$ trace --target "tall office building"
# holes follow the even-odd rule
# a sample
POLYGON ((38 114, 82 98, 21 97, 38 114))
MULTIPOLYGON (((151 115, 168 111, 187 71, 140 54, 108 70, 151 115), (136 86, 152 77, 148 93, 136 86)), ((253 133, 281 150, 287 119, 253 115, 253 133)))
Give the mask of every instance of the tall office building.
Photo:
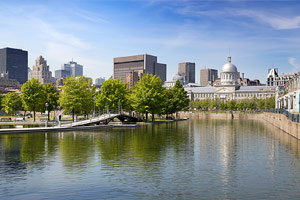
POLYGON ((64 78, 71 75, 71 71, 66 70, 62 69, 58 70, 56 70, 55 73, 55 78, 58 79, 64 78))
POLYGON ((70 63, 63 64, 61 65, 61 69, 55 71, 55 78, 58 79, 64 78, 68 76, 72 76, 75 77, 79 76, 83 76, 83 66, 73 61, 68 62, 70 63))
POLYGON ((42 56, 39 56, 36 60, 32 70, 31 73, 31 78, 33 78, 38 79, 41 84, 46 84, 50 83, 55 84, 55 80, 52 76, 52 72, 49 69, 49 65, 48 67, 47 62, 42 56))
POLYGON ((95 81, 95 85, 100 86, 101 86, 104 81, 105 83, 105 78, 103 77, 98 77, 100 78, 96 78, 95 81))
POLYGON ((179 63, 178 66, 178 73, 179 75, 184 77, 185 81, 185 84, 191 83, 195 83, 195 63, 187 62, 182 62, 184 63, 179 63))
POLYGON ((0 49, 0 73, 3 74, 7 74, 9 79, 15 79, 22 84, 26 82, 28 79, 28 52, 20 49, 6 48, 2 48, 4 49, 0 49))
POLYGON ((207 69, 201 69, 200 72, 200 85, 204 87, 207 86, 211 85, 212 86, 214 82, 218 77, 218 70, 214 69, 209 69, 209 68, 207 69))
POLYGON ((138 55, 134 56, 122 57, 114 58, 113 74, 113 78, 116 79, 122 78, 123 82, 125 83, 125 82, 127 75, 133 72, 139 72, 148 73, 159 76, 163 83, 164 82, 166 81, 166 64, 157 63, 157 57, 155 56, 145 54, 143 55, 138 55))

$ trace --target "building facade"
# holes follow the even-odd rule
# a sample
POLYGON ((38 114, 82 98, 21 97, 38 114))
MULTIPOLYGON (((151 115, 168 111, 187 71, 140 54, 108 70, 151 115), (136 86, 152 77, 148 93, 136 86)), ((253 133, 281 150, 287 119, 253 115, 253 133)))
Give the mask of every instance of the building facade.
POLYGON ((159 76, 163 83, 164 82, 166 81, 166 64, 157 63, 157 57, 155 56, 145 54, 143 55, 138 55, 134 56, 122 57, 114 58, 113 63, 114 61, 113 72, 113 79, 117 79, 121 78, 123 80, 124 84, 127 76, 127 75, 131 73, 132 71, 140 73, 148 73, 159 76))
POLYGON ((191 83, 195 83, 195 63, 187 62, 183 62, 178 64, 178 75, 183 76, 185 80, 185 84, 191 83))
POLYGON ((9 79, 16 79, 19 83, 23 84, 24 83, 28 80, 28 52, 20 49, 6 48, 2 48, 4 49, 0 49, 0 73, 5 74, 7 73, 9 79))
POLYGON ((283 85, 279 85, 276 89, 275 106, 278 109, 285 109, 292 113, 300 113, 300 72, 296 74, 292 78, 283 85))
POLYGON ((52 72, 49 70, 49 66, 47 65, 47 61, 41 56, 40 56, 36 59, 35 64, 32 68, 31 74, 31 78, 33 78, 38 79, 41 84, 49 84, 47 83, 55 84, 55 80, 52 76, 52 72))
POLYGON ((235 65, 231 63, 231 59, 229 56, 227 63, 223 65, 220 78, 219 84, 214 86, 206 87, 184 87, 188 94, 191 100, 217 99, 220 99, 226 101, 235 100, 239 101, 245 99, 249 99, 253 98, 264 99, 270 97, 275 96, 275 86, 241 86, 238 81, 239 77, 239 73, 235 65))
POLYGON ((278 69, 276 68, 272 68, 268 70, 268 75, 266 81, 267 86, 281 86, 286 84, 289 80, 294 79, 292 78, 296 75, 294 73, 282 74, 280 77, 278 74, 278 69))
POLYGON ((206 68, 208 69, 201 69, 200 72, 200 85, 204 87, 207 86, 212 86, 214 82, 218 79, 218 70, 214 69, 206 68))
POLYGON ((103 77, 98 77, 100 78, 96 78, 95 80, 95 84, 96 86, 100 86, 104 83, 102 82, 105 82, 105 78, 103 77))
POLYGON ((61 70, 56 70, 55 73, 55 78, 58 79, 64 78, 68 76, 71 76, 71 71, 69 70, 59 69, 61 70))
MULTIPOLYGON (((170 88, 174 87, 177 81, 179 81, 180 84, 183 85, 185 84, 185 78, 182 76, 178 74, 176 74, 171 81, 165 81, 164 83, 164 87, 169 88, 170 88)), ((188 83, 190 84, 186 84, 189 85, 194 83, 188 83)))
POLYGON ((83 76, 83 66, 73 61, 68 62, 70 63, 62 64, 62 65, 60 70, 56 70, 55 73, 55 78, 58 79, 64 78, 68 76, 78 77, 79 76, 83 76))

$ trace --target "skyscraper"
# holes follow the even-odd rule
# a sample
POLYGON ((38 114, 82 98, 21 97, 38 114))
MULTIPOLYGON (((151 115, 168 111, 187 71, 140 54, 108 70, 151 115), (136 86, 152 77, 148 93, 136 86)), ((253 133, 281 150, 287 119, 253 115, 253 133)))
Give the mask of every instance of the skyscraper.
POLYGON ((103 77, 98 77, 100 78, 96 78, 95 83, 95 85, 100 86, 101 86, 104 81, 105 83, 105 78, 103 77))
POLYGON ((76 63, 78 62, 70 61, 69 63, 63 64, 62 65, 60 70, 56 70, 55 73, 55 77, 56 79, 65 78, 67 76, 71 76, 75 77, 79 76, 83 76, 83 66, 79 64, 76 63))
POLYGON ((49 70, 49 66, 47 65, 47 61, 41 56, 40 56, 36 59, 35 64, 31 72, 31 78, 33 78, 38 79, 40 83, 45 84, 46 84, 50 83, 55 84, 55 80, 52 76, 52 72, 49 70))
POLYGON ((210 85, 212 85, 214 81, 218 78, 218 70, 214 69, 209 69, 210 68, 206 69, 201 69, 200 72, 200 85, 204 87, 210 85))
POLYGON ((148 73, 159 76, 162 81, 162 82, 166 81, 166 64, 157 63, 157 57, 155 56, 145 54, 143 55, 138 55, 134 56, 122 57, 114 58, 113 77, 115 79, 123 78, 122 79, 124 83, 126 83, 125 82, 127 75, 133 72, 139 72, 148 73))
POLYGON ((0 49, 0 73, 3 74, 7 74, 9 79, 15 79, 22 84, 26 82, 28 78, 28 52, 20 49, 6 48, 2 48, 4 49, 0 49))
POLYGON ((179 75, 184 77, 185 81, 185 84, 191 83, 195 83, 195 63, 187 62, 182 62, 184 63, 179 63, 178 66, 178 73, 179 75))

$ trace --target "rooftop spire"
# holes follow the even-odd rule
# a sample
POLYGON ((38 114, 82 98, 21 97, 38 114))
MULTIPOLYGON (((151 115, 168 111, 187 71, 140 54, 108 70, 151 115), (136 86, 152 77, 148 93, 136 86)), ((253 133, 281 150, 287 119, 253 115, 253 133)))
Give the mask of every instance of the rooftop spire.
POLYGON ((231 63, 231 56, 228 56, 228 57, 227 61, 231 63))

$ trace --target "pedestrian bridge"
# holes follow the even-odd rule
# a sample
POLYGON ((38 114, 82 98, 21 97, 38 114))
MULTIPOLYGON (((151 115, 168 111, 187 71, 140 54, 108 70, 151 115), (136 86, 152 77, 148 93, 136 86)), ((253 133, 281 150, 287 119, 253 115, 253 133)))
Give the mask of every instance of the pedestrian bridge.
POLYGON ((90 119, 73 122, 69 123, 61 124, 55 127, 71 127, 84 126, 95 125, 95 124, 99 125, 100 123, 107 124, 115 118, 117 118, 122 122, 124 122, 126 120, 129 122, 137 122, 138 120, 137 118, 120 112, 121 113, 113 114, 109 113, 107 114, 103 114, 99 116, 91 118, 90 119))

